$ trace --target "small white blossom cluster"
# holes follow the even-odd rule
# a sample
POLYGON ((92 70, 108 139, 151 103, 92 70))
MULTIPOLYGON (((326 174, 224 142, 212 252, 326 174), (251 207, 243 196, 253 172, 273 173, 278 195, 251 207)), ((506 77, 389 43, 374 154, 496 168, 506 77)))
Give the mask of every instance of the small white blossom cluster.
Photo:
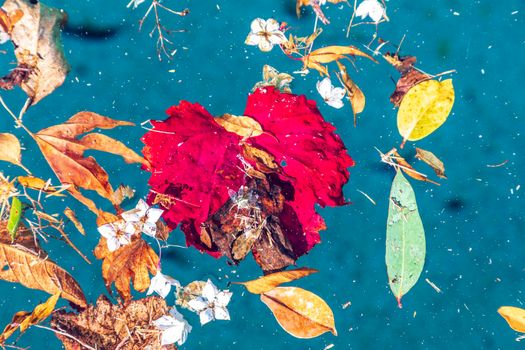
POLYGON ((144 200, 140 199, 135 208, 131 210, 121 213, 121 219, 114 222, 103 225, 98 228, 99 233, 105 238, 106 238, 108 250, 112 252, 118 249, 122 246, 130 243, 133 236, 142 232, 152 237, 155 237, 157 232, 157 222, 160 218, 164 210, 149 207, 147 203, 144 200))

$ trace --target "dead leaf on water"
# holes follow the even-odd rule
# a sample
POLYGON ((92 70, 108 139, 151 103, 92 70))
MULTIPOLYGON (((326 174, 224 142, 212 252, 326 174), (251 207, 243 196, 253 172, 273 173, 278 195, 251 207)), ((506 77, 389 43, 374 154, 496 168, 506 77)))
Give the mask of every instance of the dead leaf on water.
POLYGON ((521 308, 509 306, 503 306, 498 309, 498 313, 505 319, 510 327, 514 330, 518 332, 525 333, 525 310, 521 308))
POLYGON ((235 284, 241 284, 245 286, 250 293, 257 294, 261 294, 269 291, 277 287, 282 284, 299 279, 318 272, 319 271, 314 269, 308 268, 300 268, 286 271, 282 271, 266 275, 254 280, 249 281, 245 282, 232 282, 235 284))
POLYGON ((445 179, 447 179, 447 176, 445 174, 445 168, 443 162, 431 152, 429 151, 424 150, 420 148, 416 148, 416 158, 422 161, 431 167, 435 172, 438 177, 445 179))
POLYGON ((357 120, 356 115, 360 113, 364 110, 366 102, 365 96, 361 89, 355 84, 348 74, 345 66, 338 61, 337 60, 337 64, 339 68, 340 74, 337 75, 344 87, 347 92, 347 97, 351 104, 352 109, 354 118, 354 126, 356 126, 357 120))
POLYGON ((229 114, 225 114, 221 116, 213 119, 226 130, 233 133, 245 138, 261 136, 263 133, 262 126, 254 119, 250 117, 246 116, 236 116, 229 114))
POLYGON ((297 338, 313 338, 329 331, 337 336, 333 312, 326 302, 318 296, 306 290, 295 287, 278 287, 261 294, 261 301, 269 307, 281 327, 288 333, 297 338))
POLYGON ((73 223, 76 228, 81 234, 85 236, 85 234, 86 234, 82 224, 81 223, 76 216, 75 212, 71 209, 69 207, 65 207, 67 208, 64 211, 64 215, 73 223))
POLYGON ((21 160, 21 147, 20 143, 18 139, 15 135, 8 133, 0 133, 0 161, 5 161, 13 164, 19 166, 29 173, 29 171, 22 165, 21 160))

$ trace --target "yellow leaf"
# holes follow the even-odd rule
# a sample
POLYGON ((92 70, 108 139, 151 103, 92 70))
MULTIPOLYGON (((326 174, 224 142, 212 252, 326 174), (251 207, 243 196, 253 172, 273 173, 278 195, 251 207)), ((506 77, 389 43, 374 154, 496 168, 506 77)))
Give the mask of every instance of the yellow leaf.
POLYGON ((45 181, 40 178, 32 176, 18 176, 17 181, 23 186, 27 188, 47 193, 51 196, 65 196, 60 191, 65 189, 63 187, 57 188, 51 185, 50 181, 45 181))
POLYGON ((60 296, 60 291, 52 296, 44 303, 40 304, 36 306, 32 313, 29 313, 24 311, 18 312, 15 314, 11 323, 5 327, 4 331, 0 337, 0 344, 3 344, 7 338, 8 338, 19 328, 21 333, 31 326, 40 323, 46 319, 54 310, 57 302, 60 296))
POLYGON ((311 274, 318 272, 319 271, 314 269, 308 268, 300 268, 292 270, 286 271, 282 271, 266 275, 251 281, 243 282, 232 282, 236 284, 241 284, 245 286, 250 293, 257 294, 261 294, 269 291, 277 287, 282 284, 305 277, 311 274))
POLYGON ((367 54, 353 46, 328 46, 316 50, 307 55, 302 58, 304 65, 304 69, 309 68, 317 70, 321 75, 328 75, 328 69, 322 64, 325 64, 343 59, 348 58, 347 55, 354 56, 359 56, 367 58, 377 63, 377 61, 371 56, 367 54))
POLYGON ((454 90, 451 79, 440 82, 435 80, 429 80, 421 82, 410 89, 404 97, 400 105, 397 117, 397 123, 399 132, 403 138, 403 143, 407 140, 414 141, 419 140, 429 135, 442 125, 448 117, 454 102, 454 90))
POLYGON ((354 119, 354 126, 356 126, 356 114, 360 113, 364 110, 366 101, 365 96, 361 89, 355 84, 348 74, 345 66, 338 61, 337 60, 337 64, 340 71, 341 76, 337 75, 341 81, 344 87, 347 92, 347 97, 351 103, 354 119))
POLYGON ((306 290, 295 287, 277 287, 265 293, 261 294, 261 301, 269 307, 278 322, 283 329, 294 337, 301 338, 313 338, 329 331, 337 335, 333 313, 325 301, 318 296, 306 290))
POLYGON ((512 329, 519 332, 525 333, 525 310, 517 307, 503 306, 498 309, 498 313, 504 318, 512 329))
POLYGON ((261 126, 257 121, 250 117, 244 116, 236 116, 229 114, 225 114, 221 116, 214 119, 220 125, 226 130, 233 133, 246 138, 259 136, 263 134, 263 131, 261 126))
POLYGON ((7 133, 0 133, 0 161, 6 161, 21 167, 28 172, 30 172, 21 164, 21 146, 19 141, 15 135, 7 133))
POLYGON ((81 223, 76 216, 75 212, 71 209, 69 207, 66 207, 65 211, 64 209, 64 215, 73 223, 76 228, 81 234, 85 236, 86 234, 82 224, 81 223))

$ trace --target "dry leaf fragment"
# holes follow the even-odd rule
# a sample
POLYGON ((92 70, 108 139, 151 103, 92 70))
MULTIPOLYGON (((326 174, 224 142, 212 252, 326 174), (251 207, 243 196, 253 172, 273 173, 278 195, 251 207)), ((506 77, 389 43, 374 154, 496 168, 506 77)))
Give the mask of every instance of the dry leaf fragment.
POLYGON ((250 293, 256 294, 260 294, 265 293, 277 287, 282 284, 302 278, 319 271, 314 269, 308 268, 299 268, 291 270, 273 273, 257 278, 257 279, 245 282, 232 282, 235 284, 241 284, 245 286, 250 293))
POLYGON ((2 8, 7 12, 12 13, 19 10, 24 14, 13 26, 11 33, 11 39, 15 47, 15 53, 19 66, 29 67, 30 73, 27 79, 21 83, 21 87, 31 100, 31 104, 35 104, 52 92, 63 83, 70 68, 65 58, 60 41, 60 32, 62 25, 66 22, 67 16, 64 11, 47 6, 38 1, 24 0, 6 0, 2 8))
POLYGON ((127 301, 131 299, 130 281, 132 280, 134 289, 140 292, 146 291, 150 284, 150 280, 149 273, 155 276, 159 262, 159 258, 153 249, 144 240, 140 238, 112 252, 107 249, 106 239, 102 238, 95 250, 95 256, 99 259, 104 259, 102 266, 102 275, 105 281, 107 289, 111 292, 111 284, 115 283, 115 286, 120 296, 127 301))
POLYGON ((52 186, 50 180, 46 181, 37 177, 31 176, 18 176, 17 179, 18 183, 24 187, 35 190, 40 191, 47 193, 51 196, 65 196, 60 192, 67 189, 63 187, 59 188, 52 186))
POLYGON ((424 150, 420 148, 416 148, 416 158, 424 162, 432 168, 435 172, 438 177, 445 179, 447 179, 447 176, 445 174, 445 168, 443 162, 431 152, 429 151, 424 150))
POLYGON ((30 172, 22 165, 21 160, 21 147, 20 143, 18 139, 15 135, 8 133, 0 133, 0 161, 6 161, 21 167, 28 173, 30 172))
POLYGON ((146 349, 157 350, 176 350, 175 346, 171 345, 161 346, 161 330, 157 329, 152 321, 169 314, 169 310, 164 299, 160 297, 149 297, 123 304, 113 304, 104 296, 100 296, 95 305, 90 305, 83 311, 79 313, 69 313, 63 310, 55 312, 51 321, 51 327, 58 331, 57 336, 62 342, 66 350, 83 350, 88 348, 79 345, 78 340, 94 349, 142 350, 146 349), (77 340, 72 339, 64 334, 70 335, 77 340))
POLYGON ((321 75, 328 75, 328 69, 322 64, 325 64, 343 59, 349 59, 348 55, 349 56, 358 56, 367 58, 377 63, 377 61, 371 56, 353 46, 327 46, 313 51, 307 55, 305 55, 302 59, 304 65, 303 69, 309 68, 317 70, 321 75))
POLYGON ((386 154, 381 154, 381 158, 382 162, 390 165, 397 169, 398 168, 402 170, 406 174, 412 178, 417 180, 431 183, 440 186, 440 184, 436 182, 429 179, 427 175, 421 173, 416 170, 397 152, 395 147, 386 154))
POLYGON ((17 9, 8 13, 2 8, 0 8, 0 26, 3 31, 4 32, 9 35, 10 35, 15 24, 21 19, 23 15, 23 11, 19 9, 17 9))
POLYGON ((510 327, 514 330, 518 332, 525 333, 525 310, 521 308, 509 306, 503 306, 498 309, 498 313, 505 319, 510 327))
POLYGON ((263 131, 261 125, 257 121, 250 117, 244 116, 236 116, 229 114, 225 114, 221 116, 213 119, 226 130, 230 132, 234 133, 244 138, 254 137, 262 135, 263 131))
POLYGON ((337 335, 335 327, 333 312, 323 299, 316 295, 306 290, 295 287, 278 287, 261 294, 261 301, 269 307, 278 322, 283 329, 294 337, 301 338, 313 338, 329 331, 337 335))
MULTIPOLYGON (((98 211, 92 201, 84 197, 76 188, 82 188, 95 191, 101 196, 111 201, 113 200, 113 190, 109 182, 107 173, 96 161, 93 157, 84 157, 84 152, 94 145, 90 142, 83 142, 89 135, 80 140, 76 138, 84 133, 90 132, 96 128, 109 129, 119 126, 135 125, 133 123, 115 120, 87 111, 76 114, 64 123, 46 128, 32 135, 49 164, 62 184, 73 185, 68 190, 76 199, 80 201, 93 211, 98 211)), ((126 161, 134 161, 142 163, 142 158, 132 156, 133 152, 118 141, 104 136, 104 142, 95 144, 96 149, 123 156, 126 161)))
POLYGON ((86 302, 82 289, 70 274, 50 260, 45 252, 39 248, 38 243, 30 230, 21 225, 19 227, 15 242, 11 244, 11 239, 6 227, 6 222, 0 222, 0 279, 11 282, 17 282, 29 288, 42 290, 50 294, 55 294, 61 291, 61 297, 66 299, 77 305, 85 308, 86 302))
POLYGON ((383 57, 389 63, 397 69, 401 74, 401 78, 397 81, 395 90, 390 99, 391 103, 398 108, 403 98, 412 87, 425 80, 431 79, 430 76, 417 70, 414 66, 417 60, 415 56, 400 56, 397 54, 392 54, 387 52, 383 57))
POLYGON ((113 201, 111 201, 119 205, 124 201, 124 200, 133 198, 135 194, 135 190, 129 186, 121 184, 114 192, 113 201))
POLYGON ((81 234, 85 236, 85 234, 86 234, 82 224, 81 223, 76 216, 75 212, 71 209, 69 207, 65 207, 67 208, 64 211, 64 215, 73 223, 76 228, 81 234))
POLYGON ((356 115, 360 113, 364 110, 366 101, 365 96, 361 89, 355 84, 348 74, 345 66, 338 61, 337 60, 337 64, 340 71, 340 76, 338 73, 337 75, 344 87, 347 92, 347 97, 351 104, 354 118, 354 126, 356 126, 356 115))
POLYGON ((447 119, 454 103, 454 90, 451 78, 443 81, 431 80, 424 81, 416 85, 410 89, 401 102, 397 117, 397 123, 399 132, 403 138, 403 145, 407 140, 414 141, 419 140, 429 135, 442 125, 447 119))
POLYGON ((60 296, 60 291, 52 296, 44 303, 37 305, 34 310, 30 313, 25 311, 17 312, 14 316, 10 324, 6 326, 3 332, 0 336, 0 344, 2 344, 19 328, 21 333, 25 332, 30 326, 38 324, 45 320, 54 310, 57 302, 60 296))

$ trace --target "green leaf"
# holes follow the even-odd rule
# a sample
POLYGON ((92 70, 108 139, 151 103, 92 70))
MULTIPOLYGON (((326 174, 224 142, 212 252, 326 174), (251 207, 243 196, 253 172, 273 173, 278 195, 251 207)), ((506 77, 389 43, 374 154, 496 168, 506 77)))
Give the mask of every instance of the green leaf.
POLYGON ((416 283, 423 269, 426 250, 424 228, 419 214, 414 192, 411 186, 400 170, 397 173, 393 181, 389 201, 389 211, 387 223, 386 238, 386 263, 390 287, 398 302, 399 307, 402 307, 401 299, 416 283))
POLYGON ((10 211, 8 221, 7 228, 12 240, 14 240, 19 226, 22 214, 22 204, 18 197, 13 197, 12 199, 10 211))

